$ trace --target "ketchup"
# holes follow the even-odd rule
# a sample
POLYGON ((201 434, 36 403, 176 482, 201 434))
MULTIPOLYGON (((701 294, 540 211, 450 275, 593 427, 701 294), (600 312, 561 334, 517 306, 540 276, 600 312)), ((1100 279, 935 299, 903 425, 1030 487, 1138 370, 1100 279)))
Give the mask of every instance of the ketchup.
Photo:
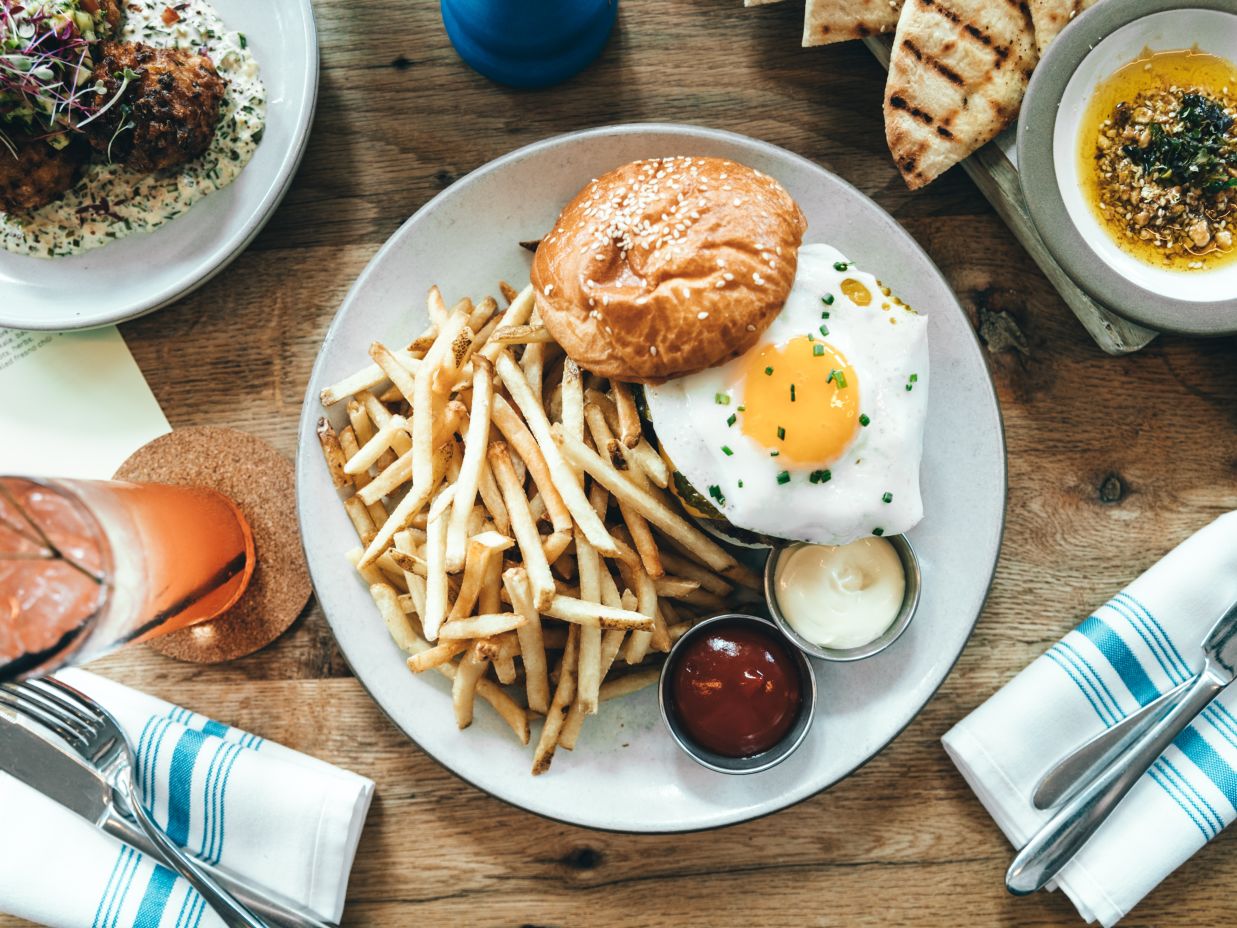
POLYGON ((749 757, 776 746, 789 732, 801 711, 802 699, 798 668, 771 628, 768 632, 746 624, 719 623, 686 643, 676 662, 671 682, 671 694, 677 719, 688 737, 700 747, 727 757, 749 757))

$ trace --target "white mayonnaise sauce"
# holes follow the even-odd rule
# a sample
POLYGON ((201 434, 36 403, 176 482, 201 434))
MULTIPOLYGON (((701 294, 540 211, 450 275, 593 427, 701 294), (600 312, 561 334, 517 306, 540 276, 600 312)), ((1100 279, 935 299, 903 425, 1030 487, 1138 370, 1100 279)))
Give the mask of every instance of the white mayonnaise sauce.
POLYGON ((266 117, 266 92, 259 73, 259 66, 242 33, 229 31, 216 10, 204 0, 168 4, 168 0, 125 0, 126 21, 120 37, 122 41, 195 50, 209 57, 226 84, 219 125, 210 147, 203 156, 180 169, 144 175, 120 165, 94 164, 87 167, 80 182, 61 199, 25 217, 0 212, 0 248, 14 253, 44 258, 69 256, 94 249, 131 234, 150 231, 179 216, 204 197, 229 185, 252 158, 262 135, 266 117), (162 15, 171 4, 177 10, 180 19, 168 25, 162 15))
POLYGON ((780 557, 775 574, 777 605, 790 626, 806 640, 821 647, 840 650, 856 648, 872 642, 889 629, 899 613, 904 597, 906 582, 903 565, 894 547, 884 538, 868 537, 843 546, 805 545, 791 549, 780 557))

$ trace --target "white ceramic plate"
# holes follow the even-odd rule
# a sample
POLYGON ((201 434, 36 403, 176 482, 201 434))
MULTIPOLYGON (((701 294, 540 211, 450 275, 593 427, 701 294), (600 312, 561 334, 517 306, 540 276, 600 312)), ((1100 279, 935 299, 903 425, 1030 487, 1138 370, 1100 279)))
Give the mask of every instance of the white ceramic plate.
POLYGON ((268 97, 268 119, 263 139, 250 163, 230 186, 203 199, 187 213, 149 234, 137 234, 71 258, 41 259, 0 251, 0 327, 53 330, 82 329, 121 322, 169 305, 207 282, 240 255, 267 222, 289 188, 308 141, 318 89, 318 49, 311 0, 274 0, 257 4, 250 0, 213 0, 226 25, 246 35, 258 61, 268 97))
MULTIPOLYGON (((780 148, 729 133, 672 125, 629 125, 567 135, 524 148, 479 169, 425 205, 382 249, 356 283, 328 332, 309 384, 301 422, 298 462, 298 509, 314 586, 344 654, 359 679, 394 722, 424 750, 468 782, 508 802, 545 816, 588 827, 631 832, 668 832, 708 828, 744 821, 791 805, 837 782, 878 752, 917 714, 949 671, 971 632, 992 577, 1002 533, 1005 493, 1005 451, 999 410, 983 356, 967 318, 931 260, 888 214, 836 176, 780 148), (684 756, 661 726, 654 687, 604 706, 602 714, 589 720, 575 752, 560 751, 549 774, 530 777, 531 749, 520 746, 488 707, 481 707, 470 730, 457 731, 445 678, 411 675, 344 554, 358 542, 332 487, 315 436, 320 389, 363 364, 373 339, 405 340, 424 323, 423 294, 437 282, 449 299, 491 292, 500 276, 517 285, 528 279, 529 255, 516 243, 542 236, 565 203, 590 179, 631 159, 672 154, 721 155, 753 166, 782 181, 809 217, 808 241, 830 241, 930 318, 932 384, 923 473, 926 520, 910 535, 923 566, 923 600, 913 625, 892 649, 864 663, 815 665, 821 695, 815 726, 802 748, 784 764, 766 773, 736 778, 709 772, 684 756)), ((342 426, 344 409, 331 411, 342 426)))

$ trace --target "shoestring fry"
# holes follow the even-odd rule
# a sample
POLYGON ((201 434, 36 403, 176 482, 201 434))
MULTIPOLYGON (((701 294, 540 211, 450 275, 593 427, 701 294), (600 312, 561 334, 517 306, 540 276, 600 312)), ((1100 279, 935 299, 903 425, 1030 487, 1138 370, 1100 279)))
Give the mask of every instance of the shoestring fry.
POLYGON ((437 286, 427 296, 429 324, 392 346, 375 340, 355 371, 321 392, 324 413, 316 428, 326 467, 360 542, 347 554, 412 673, 437 672, 451 679, 451 710, 460 729, 470 727, 480 698, 532 749, 532 774, 547 772, 558 750, 574 750, 588 716, 604 711, 604 704, 655 684, 666 651, 694 622, 752 598, 754 575, 692 524, 667 490, 668 468, 642 434, 631 387, 594 377, 566 357, 536 317, 531 286, 519 292, 501 282, 505 310, 491 297, 448 304, 437 286))

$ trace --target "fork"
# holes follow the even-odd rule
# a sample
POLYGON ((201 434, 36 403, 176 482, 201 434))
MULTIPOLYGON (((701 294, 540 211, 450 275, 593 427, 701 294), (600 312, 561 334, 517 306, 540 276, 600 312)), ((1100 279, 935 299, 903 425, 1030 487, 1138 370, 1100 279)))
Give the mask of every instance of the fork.
POLYGON ((111 714, 88 696, 52 677, 39 681, 3 685, 4 693, 15 698, 3 700, 6 704, 58 735, 102 774, 122 802, 122 811, 133 817, 169 865, 191 883, 229 928, 265 928, 269 927, 165 835, 146 810, 136 781, 134 755, 126 734, 111 714))

